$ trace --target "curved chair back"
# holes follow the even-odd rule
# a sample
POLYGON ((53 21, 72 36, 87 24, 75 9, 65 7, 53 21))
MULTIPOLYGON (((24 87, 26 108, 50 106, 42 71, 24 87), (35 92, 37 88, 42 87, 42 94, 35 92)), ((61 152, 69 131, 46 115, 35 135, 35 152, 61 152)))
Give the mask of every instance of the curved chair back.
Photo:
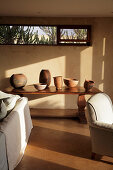
POLYGON ((96 121, 107 123, 112 124, 113 122, 113 108, 111 100, 108 95, 107 95, 104 93, 100 93, 96 94, 90 97, 91 98, 87 101, 87 105, 88 113, 91 113, 89 114, 88 114, 88 118, 89 124, 90 124, 96 121))

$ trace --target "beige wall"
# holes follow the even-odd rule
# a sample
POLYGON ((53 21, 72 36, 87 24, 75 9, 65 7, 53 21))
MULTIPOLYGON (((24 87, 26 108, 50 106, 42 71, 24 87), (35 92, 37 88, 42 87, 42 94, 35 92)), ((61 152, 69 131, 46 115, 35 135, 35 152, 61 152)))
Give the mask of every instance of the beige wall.
MULTIPOLYGON (((0 17, 0 24, 6 23, 25 24, 74 24, 88 24, 92 26, 92 46, 88 47, 86 46, 82 47, 72 46, 32 46, 0 46, 0 88, 2 89, 10 85, 9 82, 9 78, 12 74, 17 73, 22 73, 26 75, 28 80, 27 84, 37 83, 39 78, 39 74, 42 69, 49 69, 52 77, 54 76, 61 75, 64 77, 71 77, 79 79, 79 84, 83 85, 85 79, 91 79, 95 81, 95 86, 101 90, 107 93, 113 99, 113 86, 112 88, 113 80, 113 74, 112 70, 113 66, 113 18, 19 18, 15 17, 15 18, 0 17)), ((76 97, 72 95, 50 95, 44 96, 34 95, 29 97, 29 102, 31 107, 44 108, 61 108, 72 109, 76 108, 76 97)), ((51 85, 53 85, 53 77, 52 81, 51 85)))

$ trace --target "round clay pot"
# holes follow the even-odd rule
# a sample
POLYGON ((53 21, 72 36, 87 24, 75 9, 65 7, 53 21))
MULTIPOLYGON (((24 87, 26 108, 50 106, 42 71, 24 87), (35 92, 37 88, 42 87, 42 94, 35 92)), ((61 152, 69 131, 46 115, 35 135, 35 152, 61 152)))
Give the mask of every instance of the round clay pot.
POLYGON ((88 92, 94 85, 94 81, 90 80, 85 80, 84 85, 85 91, 88 92))
POLYGON ((10 78, 10 82, 11 86, 12 86, 17 89, 19 88, 23 88, 26 84, 27 83, 27 79, 25 75, 23 74, 13 74, 10 78))
POLYGON ((51 82, 51 75, 49 70, 41 70, 39 78, 39 82, 42 83, 47 84, 47 86, 49 86, 51 82))

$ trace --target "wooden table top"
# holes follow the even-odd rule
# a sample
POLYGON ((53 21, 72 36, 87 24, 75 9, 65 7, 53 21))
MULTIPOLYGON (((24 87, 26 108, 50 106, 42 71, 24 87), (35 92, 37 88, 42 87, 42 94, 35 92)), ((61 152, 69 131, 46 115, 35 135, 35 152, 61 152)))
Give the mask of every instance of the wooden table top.
POLYGON ((91 91, 85 92, 85 91, 84 87, 77 86, 72 88, 68 88, 65 86, 61 88, 63 89, 59 90, 58 89, 57 91, 55 86, 51 86, 47 88, 44 90, 39 91, 33 86, 35 85, 28 85, 24 87, 21 89, 14 89, 13 87, 9 87, 4 90, 4 92, 8 93, 17 94, 95 94, 101 92, 100 90, 94 87, 91 89, 89 90, 91 91))

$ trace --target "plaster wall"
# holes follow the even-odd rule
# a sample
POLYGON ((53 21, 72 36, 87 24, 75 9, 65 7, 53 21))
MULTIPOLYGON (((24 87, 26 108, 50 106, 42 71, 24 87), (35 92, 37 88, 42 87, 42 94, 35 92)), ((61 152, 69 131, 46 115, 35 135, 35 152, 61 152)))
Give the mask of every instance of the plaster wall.
MULTIPOLYGON (((113 80, 112 78, 113 74, 112 70, 113 66, 113 18, 32 18, 10 17, 0 17, 0 24, 43 24, 54 25, 59 24, 63 25, 65 24, 69 25, 80 24, 92 25, 92 46, 31 46, 14 46, 8 45, 10 46, 2 45, 0 47, 0 88, 1 90, 10 85, 9 78, 12 74, 17 73, 24 73, 27 77, 27 84, 38 83, 40 71, 43 69, 49 69, 52 77, 59 75, 61 75, 64 77, 70 77, 79 79, 79 85, 83 86, 85 79, 91 79, 95 81, 95 86, 101 90, 107 93, 113 101, 113 86, 112 88, 113 80)), ((40 95, 28 95, 30 107, 43 108, 48 108, 55 109, 53 108, 64 109, 74 109, 77 107, 76 104, 77 96, 71 95, 40 95)), ((53 77, 52 79, 51 85, 53 85, 53 77)))

